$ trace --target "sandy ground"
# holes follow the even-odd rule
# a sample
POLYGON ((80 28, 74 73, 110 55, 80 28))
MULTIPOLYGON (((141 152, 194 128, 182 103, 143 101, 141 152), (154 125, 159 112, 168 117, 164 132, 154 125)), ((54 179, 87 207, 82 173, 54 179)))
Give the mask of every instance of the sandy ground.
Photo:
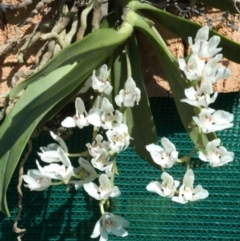
MULTIPOLYGON (((139 44, 143 66, 143 71, 147 89, 149 96, 170 96, 170 89, 168 84, 164 77, 163 72, 159 64, 153 51, 152 52, 150 46, 142 36, 139 44)), ((24 54, 25 64, 19 64, 17 59, 19 48, 23 45, 19 44, 13 47, 8 54, 0 58, 1 69, 0 74, 1 74, 0 85, 0 95, 6 93, 9 89, 10 84, 12 77, 17 71, 29 69, 34 63, 34 57, 39 48, 43 45, 43 41, 39 41, 28 51, 24 54)), ((34 8, 35 4, 33 0, 33 4, 29 5, 27 9, 23 8, 18 10, 9 10, 8 12, 0 14, 0 46, 16 36, 15 27, 18 24, 28 17, 30 12, 34 8)), ((215 85, 215 89, 220 92, 231 92, 240 90, 240 78, 239 80, 240 70, 239 65, 227 60, 223 63, 232 70, 232 74, 226 81, 220 81, 215 85)), ((164 29, 157 23, 156 27, 166 41, 173 54, 177 57, 183 57, 187 45, 183 43, 183 41, 164 29)), ((34 17, 30 23, 20 27, 20 38, 30 33, 36 24, 43 19, 43 21, 48 21, 51 16, 51 12, 45 16, 46 9, 44 7, 41 12, 34 17)), ((216 22, 214 26, 221 33, 233 40, 240 42, 240 30, 235 31, 228 27, 223 23, 216 22)), ((217 19, 222 13, 217 10, 211 9, 210 12, 211 18, 217 19)), ((16 5, 20 0, 3 0, 2 3, 16 5)), ((204 19, 200 17, 193 17, 194 21, 206 24, 204 19)), ((0 100, 0 106, 2 103, 0 100)))

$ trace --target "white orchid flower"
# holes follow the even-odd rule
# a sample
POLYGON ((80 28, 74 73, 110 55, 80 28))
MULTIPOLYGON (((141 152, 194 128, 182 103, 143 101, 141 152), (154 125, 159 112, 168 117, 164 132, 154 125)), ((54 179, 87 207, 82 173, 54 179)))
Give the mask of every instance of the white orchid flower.
POLYGON ((203 189, 201 185, 197 185, 194 189, 193 187, 194 179, 194 174, 192 170, 193 169, 188 169, 184 176, 183 180, 183 184, 180 188, 179 191, 179 195, 176 197, 172 197, 172 201, 177 202, 183 204, 187 203, 189 201, 194 201, 207 198, 209 194, 207 190, 203 189))
POLYGON ((187 63, 186 63, 184 59, 180 58, 178 59, 179 67, 184 73, 187 79, 190 80, 190 81, 199 79, 202 76, 205 64, 205 61, 199 59, 198 55, 193 53, 188 60, 187 63))
POLYGON ((39 157, 40 155, 41 160, 47 163, 58 162, 62 161, 60 159, 59 152, 58 154, 57 150, 60 146, 64 152, 68 153, 68 149, 66 144, 62 138, 55 134, 51 131, 50 130, 50 134, 54 140, 58 142, 59 144, 53 143, 49 144, 47 147, 40 147, 40 150, 43 152, 38 152, 39 157))
POLYGON ((60 157, 60 159, 63 165, 55 164, 57 163, 52 163, 49 165, 42 167, 40 165, 38 161, 36 161, 36 163, 41 174, 46 177, 53 179, 61 180, 65 183, 67 184, 72 176, 73 174, 73 168, 69 159, 65 152, 60 148, 58 148, 57 151, 60 157))
POLYGON ((106 133, 107 137, 110 142, 109 146, 112 151, 116 153, 124 150, 129 146, 130 142, 130 137, 128 131, 128 127, 125 125, 127 124, 122 124, 118 126, 113 128, 112 130, 108 130, 106 133))
POLYGON ((109 177, 111 177, 112 173, 111 172, 113 164, 113 162, 109 162, 110 158, 109 152, 105 149, 99 149, 98 151, 98 155, 91 159, 91 164, 92 162, 93 167, 101 171, 105 171, 106 175, 109 177))
POLYGON ((126 107, 132 107, 135 105, 135 101, 136 102, 138 106, 141 96, 141 92, 139 88, 137 87, 135 81, 131 78, 133 77, 129 77, 126 82, 125 85, 125 89, 120 90, 119 95, 115 96, 115 101, 117 105, 121 107, 122 105, 126 107))
POLYGON ((163 197, 169 197, 169 198, 173 197, 176 190, 180 183, 179 181, 173 179, 173 177, 168 174, 169 173, 163 172, 161 176, 162 181, 163 179, 162 183, 156 182, 158 181, 153 181, 149 184, 147 185, 146 189, 151 192, 154 192, 158 194, 163 197))
POLYGON ((224 79, 228 78, 231 74, 231 70, 223 65, 218 63, 222 58, 224 56, 221 54, 217 54, 215 57, 208 61, 208 62, 205 66, 203 74, 203 79, 211 81, 211 83, 214 83, 220 79, 224 79))
POLYGON ((117 236, 120 237, 124 237, 128 235, 128 232, 123 228, 128 228, 129 226, 129 222, 124 218, 117 215, 113 215, 112 213, 105 212, 102 216, 97 222, 92 233, 91 238, 97 238, 100 234, 100 241, 107 241, 108 239, 108 233, 112 233, 117 236))
POLYGON ((178 153, 173 143, 170 142, 169 139, 168 139, 164 137, 164 138, 161 139, 161 143, 163 147, 163 148, 155 144, 150 144, 146 146, 146 149, 149 151, 152 158, 155 163, 163 167, 164 168, 171 168, 178 158, 178 153))
POLYGON ((77 97, 75 101, 76 114, 74 118, 72 117, 66 117, 61 123, 62 126, 67 128, 71 128, 76 126, 81 129, 82 128, 89 125, 89 124, 86 117, 88 115, 85 109, 85 107, 84 103, 80 97, 77 97))
POLYGON ((89 162, 81 157, 80 157, 78 161, 80 165, 80 167, 74 169, 74 173, 78 175, 79 176, 81 176, 81 180, 73 180, 68 183, 74 184, 76 190, 77 190, 84 185, 83 184, 91 182, 97 178, 98 176, 97 172, 95 170, 89 162))
POLYGON ((99 184, 100 182, 99 188, 95 183, 91 182, 83 184, 83 186, 86 192, 92 197, 98 200, 106 200, 110 197, 118 197, 121 193, 118 187, 116 186, 112 187, 111 183, 107 175, 105 174, 101 174, 99 178, 99 184))
POLYGON ((88 149, 89 153, 92 157, 96 157, 100 155, 99 150, 104 149, 107 151, 110 149, 109 146, 109 142, 104 141, 102 135, 98 134, 95 139, 96 140, 91 143, 93 144, 87 143, 86 145, 88 149))
POLYGON ((199 89, 197 90, 193 87, 188 88, 184 90, 185 94, 187 98, 183 99, 180 100, 193 106, 200 107, 207 107, 212 103, 214 103, 218 95, 218 93, 216 92, 213 94, 213 88, 211 82, 206 80, 207 81, 202 82, 199 89), (211 96, 211 93, 212 94, 214 95, 211 96))
POLYGON ((27 175, 23 175, 22 177, 27 184, 28 185, 24 185, 24 186, 29 188, 32 191, 42 191, 48 188, 51 184, 51 179, 42 175, 40 171, 38 170, 28 170, 27 175))
POLYGON ((104 97, 100 109, 96 108, 94 108, 90 109, 89 114, 87 118, 88 122, 94 126, 98 127, 102 127, 105 129, 111 129, 115 126, 117 126, 121 124, 123 119, 123 116, 121 112, 117 110, 114 111, 113 105, 110 103, 108 99, 104 97))
POLYGON ((110 94, 113 88, 110 83, 111 82, 107 81, 108 74, 107 65, 105 64, 99 69, 100 73, 97 77, 96 75, 96 71, 95 70, 93 71, 91 79, 92 83, 92 87, 95 91, 96 90, 101 93, 103 92, 108 95, 109 94, 110 94))
POLYGON ((209 41, 208 42, 209 31, 209 27, 207 26, 205 26, 198 30, 195 40, 195 41, 194 45, 193 42, 192 37, 188 37, 188 41, 193 53, 197 54, 198 56, 206 58, 214 56, 216 54, 222 50, 222 48, 217 48, 217 44, 218 45, 220 41, 220 37, 218 36, 214 36, 209 39, 209 41))
POLYGON ((228 163, 229 162, 233 161, 234 157, 234 153, 232 152, 228 152, 225 147, 221 146, 220 145, 221 140, 218 138, 208 143, 206 147, 206 152, 199 152, 199 157, 202 161, 207 162, 209 162, 211 166, 216 167, 224 165, 228 163))
POLYGON ((208 133, 222 130, 233 127, 233 123, 232 122, 234 117, 233 114, 230 113, 225 111, 219 110, 215 111, 214 109, 209 108, 207 109, 202 109, 198 117, 194 116, 192 117, 196 124, 201 128, 203 133, 208 133))
POLYGON ((108 177, 110 177, 112 173, 111 172, 113 162, 109 162, 110 157, 109 152, 108 152, 110 148, 109 146, 109 142, 104 141, 102 136, 99 134, 98 134, 95 139, 96 141, 95 140, 92 144, 88 143, 86 145, 88 148, 89 154, 93 157, 91 161, 92 164, 94 168, 97 168, 98 170, 105 171, 108 177))

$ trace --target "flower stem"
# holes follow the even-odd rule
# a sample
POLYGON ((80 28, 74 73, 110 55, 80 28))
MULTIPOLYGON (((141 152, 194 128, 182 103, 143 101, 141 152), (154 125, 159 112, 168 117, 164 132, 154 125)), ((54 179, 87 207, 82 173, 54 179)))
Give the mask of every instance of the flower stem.
POLYGON ((129 47, 128 43, 125 43, 125 48, 126 56, 127 70, 127 74, 128 78, 131 77, 132 77, 132 72, 130 60, 129 53, 129 47))
POLYGON ((178 163, 184 163, 184 161, 187 165, 187 170, 190 168, 191 160, 192 157, 197 150, 197 146, 198 145, 194 146, 192 150, 187 154, 189 155, 184 156, 177 160, 178 163))
POLYGON ((64 183, 63 181, 58 181, 60 182, 51 182, 51 186, 55 186, 60 185, 64 183))
POLYGON ((188 170, 190 167, 191 159, 194 154, 197 150, 197 144, 189 153, 189 154, 184 156, 177 160, 178 163, 186 163, 187 167, 188 170))
POLYGON ((77 174, 73 173, 73 175, 72 176, 79 179, 83 179, 81 178, 83 177, 77 174))
POLYGON ((84 156, 84 157, 88 156, 88 151, 83 151, 85 152, 77 153, 68 153, 67 155, 70 157, 79 157, 84 156))
POLYGON ((107 200, 101 200, 99 203, 100 209, 102 216, 105 212, 104 209, 104 205, 106 201, 107 200))

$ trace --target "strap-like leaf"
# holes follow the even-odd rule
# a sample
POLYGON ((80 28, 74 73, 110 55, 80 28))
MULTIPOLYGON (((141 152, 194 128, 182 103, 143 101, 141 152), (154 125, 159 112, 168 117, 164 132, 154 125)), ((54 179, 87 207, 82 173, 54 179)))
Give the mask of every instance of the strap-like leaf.
POLYGON ((148 161, 152 165, 159 168, 153 161, 149 153, 146 149, 146 145, 153 143, 157 143, 157 134, 156 129, 151 110, 142 74, 140 60, 139 62, 139 57, 137 41, 134 35, 132 35, 129 40, 129 52, 132 72, 132 76, 137 86, 141 91, 141 99, 138 105, 137 105, 132 108, 128 108, 126 112, 126 116, 128 128, 129 128, 129 132, 133 140, 131 140, 131 145, 136 151, 140 157, 148 161))
POLYGON ((208 135, 202 134, 200 139, 199 134, 195 129, 189 128, 189 125, 192 120, 192 116, 195 115, 193 107, 184 103, 179 100, 185 98, 184 91, 185 88, 188 88, 187 84, 180 71, 174 57, 169 50, 166 45, 164 41, 159 34, 155 31, 145 22, 143 18, 134 12, 129 16, 128 21, 140 29, 146 36, 151 43, 163 69, 167 80, 169 82, 176 106, 182 122, 186 130, 194 144, 196 144, 201 140, 199 144, 206 143, 210 140, 215 138, 215 134, 208 135))
POLYGON ((223 11, 229 11, 231 13, 238 13, 234 5, 234 0, 222 0, 218 1, 214 0, 201 0, 201 2, 209 6, 219 9, 223 11))
POLYGON ((25 88, 32 83, 50 73, 56 69, 62 66, 73 63, 77 61, 83 60, 83 59, 92 57, 98 58, 98 56, 112 50, 113 47, 116 47, 128 38, 132 31, 132 28, 127 25, 123 25, 126 26, 117 31, 109 28, 105 28, 97 30, 85 37, 81 40, 65 48, 61 51, 52 59, 41 69, 36 73, 28 78, 24 81, 12 89, 10 93, 10 99, 13 99, 21 90, 25 88))
MULTIPOLYGON (((187 41, 188 37, 196 34, 198 30, 203 26, 186 19, 176 16, 147 4, 137 2, 133 1, 129 5, 132 9, 139 10, 144 10, 144 13, 148 14, 152 18, 161 24, 165 28, 172 32, 177 36, 187 41)), ((231 40, 215 31, 211 30, 209 36, 217 35, 221 37, 221 41, 219 45, 222 49, 222 53, 224 57, 236 63, 240 63, 240 44, 231 40)), ((215 2, 223 2, 221 1, 216 1, 212 0, 215 2)))
POLYGON ((77 88, 87 77, 92 71, 95 68, 109 56, 111 52, 106 52, 96 57, 87 58, 79 63, 62 67, 54 71, 45 77, 29 86, 25 92, 13 108, 4 121, 1 127, 0 140, 0 207, 2 212, 9 216, 9 211, 7 206, 6 193, 11 177, 25 146, 33 131, 44 116, 57 104, 77 88))

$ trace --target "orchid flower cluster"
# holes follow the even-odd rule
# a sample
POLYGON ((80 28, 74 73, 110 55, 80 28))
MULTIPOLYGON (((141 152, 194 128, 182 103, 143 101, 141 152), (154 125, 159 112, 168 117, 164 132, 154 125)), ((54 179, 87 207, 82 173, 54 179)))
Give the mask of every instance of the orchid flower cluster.
MULTIPOLYGON (((220 41, 220 36, 214 36, 209 39, 209 27, 205 26, 200 29, 197 33, 194 43, 191 36, 188 40, 191 50, 191 54, 185 59, 178 59, 179 68, 184 72, 189 88, 185 89, 185 94, 186 98, 180 100, 195 107, 196 116, 193 116, 192 126, 198 128, 200 133, 209 133, 233 127, 233 114, 227 112, 222 110, 214 110, 208 106, 216 100, 218 93, 213 91, 213 84, 221 79, 225 79, 231 75, 231 70, 219 63, 222 58, 222 54, 218 54, 222 49, 217 47, 220 41)), ((233 161, 234 157, 234 153, 229 151, 220 144, 221 140, 217 138, 206 144, 204 149, 197 146, 194 149, 185 159, 188 165, 188 169, 184 176, 182 186, 177 190, 180 183, 167 173, 163 172, 161 176, 162 182, 154 181, 147 185, 147 190, 158 194, 163 197, 167 197, 172 199, 172 201, 184 204, 190 201, 194 201, 207 198, 209 194, 207 190, 203 189, 200 184, 193 188, 194 178, 193 169, 189 169, 190 160, 196 150, 199 149, 199 159, 205 162, 209 162, 212 167, 219 167, 233 161)), ((173 143, 172 143, 165 137, 161 139, 162 147, 154 144, 147 145, 146 148, 150 153, 153 161, 163 168, 171 168, 175 162, 184 162, 184 158, 178 160, 178 153, 173 143)))
MULTIPOLYGON (((87 110, 82 99, 78 97, 75 101, 76 113, 74 117, 66 117, 61 124, 64 128, 72 128, 77 127, 81 129, 89 125, 93 125, 93 143, 86 143, 87 151, 82 153, 72 154, 68 153, 68 147, 62 138, 52 132, 49 133, 56 142, 40 148, 39 156, 42 162, 48 164, 43 166, 36 160, 37 169, 30 170, 22 177, 27 184, 24 186, 36 191, 42 191, 51 186, 65 184, 74 186, 76 190, 82 187, 91 197, 99 201, 100 210, 102 215, 95 225, 91 238, 95 238, 99 236, 101 241, 107 241, 109 232, 121 237, 127 236, 128 232, 125 228, 129 227, 129 222, 124 218, 105 211, 104 208, 108 208, 110 198, 116 198, 121 195, 121 191, 114 184, 114 175, 118 173, 116 163, 116 154, 123 151, 129 146, 131 138, 128 131, 128 127, 124 121, 124 114, 120 110, 133 107, 140 102, 141 92, 130 75, 126 81, 125 86, 114 99, 119 110, 115 109, 107 96, 111 93, 113 88, 108 78, 109 74, 108 67, 104 64, 98 71, 94 70, 92 74, 86 81, 79 93, 84 93, 91 87, 97 94, 93 107, 87 110), (78 157, 79 167, 73 167, 69 157, 78 157), (99 132, 106 131, 103 136, 99 132), (97 178, 99 185, 95 183, 97 178)), ((185 89, 185 98, 180 101, 193 106, 196 116, 192 116, 191 128, 198 128, 199 133, 209 133, 233 127, 233 114, 220 110, 215 110, 209 107, 217 98, 218 93, 214 93, 212 84, 221 79, 226 79, 232 72, 220 63, 222 55, 218 54, 221 48, 216 48, 221 39, 216 35, 208 40, 209 27, 202 27, 198 32, 194 42, 189 36, 189 44, 191 48, 191 54, 185 59, 178 59, 179 67, 184 73, 189 88, 185 89)), ((168 138, 164 137, 161 140, 161 146, 154 144, 148 144, 146 148, 155 163, 162 167, 163 171, 161 177, 162 182, 153 181, 147 185, 146 189, 163 197, 171 198, 175 202, 183 204, 207 198, 210 193, 200 185, 194 186, 195 175, 190 166, 190 159, 198 149, 199 158, 205 162, 209 162, 212 167, 218 167, 234 160, 234 153, 228 151, 222 146, 219 138, 210 141, 203 147, 197 144, 187 156, 180 158, 175 146, 168 138), (182 185, 164 170, 173 166, 177 162, 187 162, 187 170, 183 178, 182 185)))
MULTIPOLYGON (((91 86, 98 94, 94 105, 87 113, 83 100, 78 97, 75 102, 76 114, 74 117, 67 117, 62 121, 61 126, 68 128, 76 127, 81 128, 92 124, 94 128, 93 135, 93 143, 86 143, 88 159, 83 159, 84 153, 76 154, 69 154, 67 146, 63 139, 50 131, 52 138, 59 143, 52 143, 45 147, 41 147, 38 155, 43 162, 49 164, 42 167, 38 161, 36 161, 38 169, 34 170, 30 170, 22 177, 27 184, 24 186, 36 191, 42 191, 52 185, 71 184, 75 186, 76 190, 82 187, 93 198, 100 201, 100 210, 102 215, 96 224, 91 237, 94 238, 100 236, 100 240, 104 241, 108 239, 108 233, 112 233, 117 236, 124 237, 129 233, 124 229, 129 226, 129 222, 122 217, 104 211, 104 206, 108 206, 109 202, 108 199, 118 197, 121 193, 118 187, 114 185, 114 175, 118 174, 116 164, 116 154, 124 150, 129 146, 130 138, 127 125, 123 121, 123 114, 118 110, 114 110, 113 106, 105 95, 109 95, 113 89, 108 79, 108 70, 107 65, 103 65, 99 70, 99 74, 94 70, 92 74, 88 79, 80 92, 86 92, 91 86), (73 167, 69 158, 79 156, 78 167, 73 167), (104 140, 103 136, 98 133, 104 129, 107 140, 104 140), (98 178, 99 186, 92 181, 98 178)), ((141 96, 141 92, 132 78, 131 76, 126 80, 125 89, 120 90, 119 94, 115 98, 116 105, 120 107, 132 107, 140 101, 141 96)))

